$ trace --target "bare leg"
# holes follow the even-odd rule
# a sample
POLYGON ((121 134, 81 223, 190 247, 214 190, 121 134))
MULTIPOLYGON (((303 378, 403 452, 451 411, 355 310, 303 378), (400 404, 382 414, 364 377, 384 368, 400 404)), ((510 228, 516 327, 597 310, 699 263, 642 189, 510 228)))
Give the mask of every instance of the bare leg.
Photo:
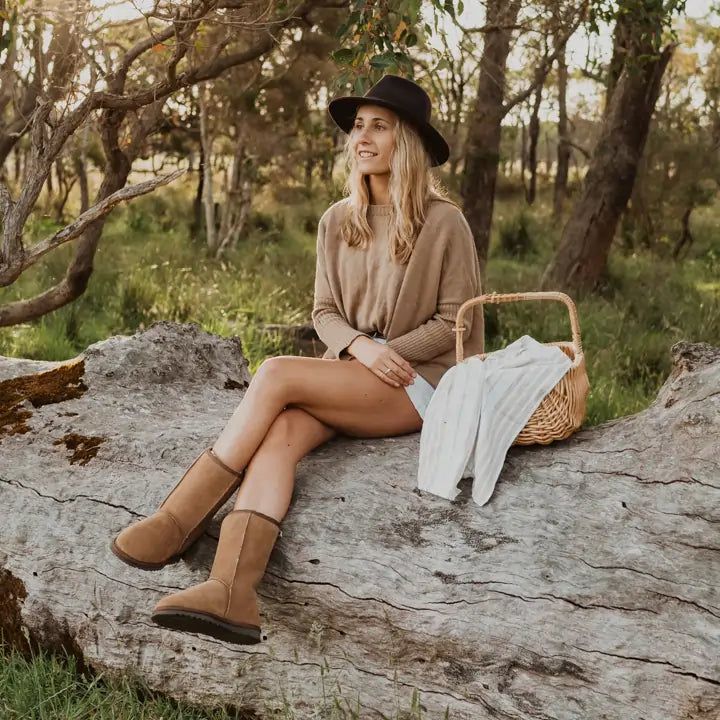
POLYGON ((261 635, 256 587, 263 574, 279 531, 279 522, 286 513, 293 489, 295 465, 302 456, 337 432, 374 437, 402 434, 419 430, 422 423, 404 388, 387 385, 359 363, 291 357, 267 360, 255 376, 246 395, 217 440, 214 450, 227 463, 237 468, 247 466, 245 479, 238 494, 236 510, 224 519, 210 580, 161 600, 153 614, 153 620, 166 627, 210 634, 221 639, 241 643, 259 642, 261 635))
POLYGON ((334 430, 299 408, 289 408, 279 414, 246 469, 244 479, 237 496, 235 509, 250 509, 255 510, 280 521, 284 518, 291 499, 294 485, 296 468, 298 461, 314 448, 330 439, 336 434, 334 430))
POLYGON ((246 467, 261 444, 276 418, 287 407, 300 408, 335 431, 358 437, 384 437, 420 431, 422 421, 403 387, 394 387, 385 383, 357 361, 341 361, 289 356, 266 359, 255 375, 245 396, 216 441, 213 450, 226 464, 237 469, 246 467))

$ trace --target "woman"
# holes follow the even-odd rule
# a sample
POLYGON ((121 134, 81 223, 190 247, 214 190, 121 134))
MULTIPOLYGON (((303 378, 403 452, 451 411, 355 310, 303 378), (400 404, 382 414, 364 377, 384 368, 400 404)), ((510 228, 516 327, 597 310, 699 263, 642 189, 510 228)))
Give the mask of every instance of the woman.
MULTIPOLYGON (((454 363, 454 322, 460 303, 480 293, 479 266, 471 232, 459 208, 436 192, 429 168, 443 163, 449 155, 447 144, 430 123, 430 98, 412 81, 387 74, 362 97, 344 97, 331 101, 328 112, 349 137, 345 153, 349 168, 348 197, 327 209, 319 223, 313 323, 328 350, 323 358, 277 357, 263 361, 241 402, 211 449, 199 456, 155 514, 124 530, 111 545, 114 553, 127 563, 152 570, 178 559, 202 533, 211 518, 239 485, 234 511, 224 518, 210 580, 159 601, 152 617, 161 626, 205 634, 240 644, 260 641, 260 623, 256 591, 291 500, 296 465, 303 456, 338 433, 359 437, 384 437, 420 431, 426 405, 442 374, 454 363)), ((482 316, 469 317, 464 335, 468 355, 482 339, 482 316)))

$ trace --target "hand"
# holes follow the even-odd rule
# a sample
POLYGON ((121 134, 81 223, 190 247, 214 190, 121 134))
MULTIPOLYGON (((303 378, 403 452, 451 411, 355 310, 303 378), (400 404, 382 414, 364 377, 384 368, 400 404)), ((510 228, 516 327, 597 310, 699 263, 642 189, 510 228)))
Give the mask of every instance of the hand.
POLYGON ((412 385, 417 374, 409 363, 396 352, 382 343, 378 343, 366 336, 357 336, 347 348, 347 352, 358 360, 378 377, 388 384, 397 387, 403 386, 412 385))

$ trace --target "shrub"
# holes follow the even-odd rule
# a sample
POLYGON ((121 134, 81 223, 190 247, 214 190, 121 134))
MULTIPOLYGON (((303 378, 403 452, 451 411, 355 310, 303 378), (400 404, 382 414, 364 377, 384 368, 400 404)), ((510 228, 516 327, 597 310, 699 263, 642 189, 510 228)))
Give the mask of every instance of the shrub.
POLYGON ((535 252, 529 216, 523 211, 519 214, 502 223, 499 227, 499 240, 500 252, 507 257, 523 258, 535 252))

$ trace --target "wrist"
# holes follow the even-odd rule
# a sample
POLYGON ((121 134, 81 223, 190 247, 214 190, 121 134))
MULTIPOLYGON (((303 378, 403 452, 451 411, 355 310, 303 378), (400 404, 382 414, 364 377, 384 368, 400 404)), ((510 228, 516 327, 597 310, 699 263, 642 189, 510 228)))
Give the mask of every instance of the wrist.
POLYGON ((362 344, 362 341, 370 339, 365 335, 358 335, 353 339, 351 343, 347 346, 346 351, 349 355, 355 356, 354 350, 356 350, 359 344, 362 344))

